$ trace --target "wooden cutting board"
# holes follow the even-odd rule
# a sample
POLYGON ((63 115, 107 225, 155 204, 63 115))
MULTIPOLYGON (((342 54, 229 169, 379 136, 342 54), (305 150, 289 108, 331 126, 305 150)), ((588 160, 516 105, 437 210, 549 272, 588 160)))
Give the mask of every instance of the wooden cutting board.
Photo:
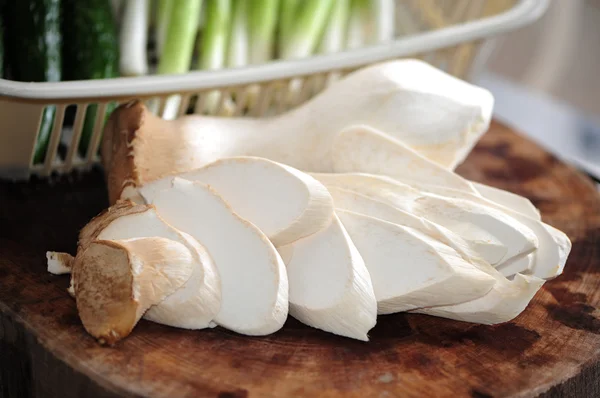
POLYGON ((125 341, 113 348, 101 347, 83 331, 72 299, 67 294, 68 277, 46 274, 45 250, 74 251, 79 228, 108 205, 101 171, 63 178, 51 185, 45 182, 16 183, 0 182, 0 391, 4 397, 113 397, 117 396, 188 397, 455 397, 549 396, 600 397, 600 197, 588 179, 502 125, 494 124, 459 171, 463 176, 528 196, 541 211, 544 220, 566 232, 574 244, 564 275, 546 284, 523 314, 510 323, 494 326, 483 326, 411 314, 381 315, 368 343, 337 337, 305 326, 290 318, 282 330, 271 336, 255 338, 238 335, 220 328, 201 331, 185 331, 142 321, 125 341))

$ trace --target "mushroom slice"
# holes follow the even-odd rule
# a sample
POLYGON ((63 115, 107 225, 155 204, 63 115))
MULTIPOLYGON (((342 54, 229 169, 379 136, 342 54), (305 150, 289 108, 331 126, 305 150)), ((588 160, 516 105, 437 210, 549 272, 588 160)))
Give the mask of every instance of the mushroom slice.
POLYGON ((363 260, 338 218, 334 217, 329 226, 313 235, 299 240, 289 245, 278 248, 286 264, 290 286, 289 294, 290 314, 307 325, 339 335, 367 341, 367 333, 376 323, 377 306, 370 277, 363 260))
POLYGON ((481 297, 491 290, 496 280, 466 261, 453 249, 412 228, 405 227, 375 218, 344 210, 339 210, 338 215, 363 258, 370 274, 378 305, 378 313, 386 314, 439 305, 460 303, 481 297))
POLYGON ((129 201, 121 201, 91 221, 80 233, 80 245, 87 247, 89 241, 94 239, 115 240, 134 238, 162 237, 178 242, 186 246, 194 256, 193 272, 190 278, 183 287, 160 303, 147 311, 144 317, 155 322, 177 327, 189 329, 201 329, 214 326, 213 320, 220 309, 221 295, 221 287, 219 275, 212 258, 203 245, 187 234, 172 227, 157 213, 154 206, 146 205, 135 205, 129 201))
MULTIPOLYGON (((487 90, 456 78, 424 62, 413 59, 401 59, 377 64, 357 71, 324 92, 323 97, 329 92, 337 94, 339 98, 359 95, 362 100, 361 107, 357 109, 342 107, 339 112, 349 113, 347 126, 351 125, 350 120, 359 120, 389 134, 436 163, 451 170, 463 161, 484 132, 489 128, 494 100, 492 94, 487 90)), ((312 102, 317 102, 318 97, 312 102)))
POLYGON ((472 202, 458 199, 454 200, 435 195, 425 195, 416 200, 413 209, 415 213, 450 229, 458 235, 475 243, 478 252, 491 264, 496 264, 536 250, 539 244, 536 236, 531 230, 510 216, 498 210, 472 202), (487 240, 499 242, 507 248, 506 252, 502 258, 492 258, 485 250, 487 240))
MULTIPOLYGON (((550 279, 562 274, 572 244, 564 233, 540 221, 539 213, 530 209, 535 209, 529 200, 520 196, 494 188, 488 187, 482 189, 487 194, 493 192, 494 197, 501 199, 504 204, 495 202, 487 198, 445 187, 418 184, 414 186, 423 191, 429 192, 449 198, 469 201, 501 211, 511 217, 534 233, 538 241, 538 249, 531 256, 523 254, 515 257, 506 256, 504 260, 494 264, 504 276, 511 276, 517 273, 528 273, 544 279, 550 279), (510 207, 512 204, 515 208, 510 207)), ((475 185, 479 189, 485 186, 475 185)))
POLYGON ((531 201, 524 197, 498 188, 486 185, 480 183, 472 182, 475 187, 482 197, 512 210, 518 212, 538 221, 541 220, 540 212, 531 202, 531 201))
POLYGON ((508 280, 501 275, 497 274, 496 279, 496 283, 490 292, 484 296, 474 300, 456 305, 418 309, 415 312, 462 321, 485 324, 491 325, 510 321, 520 314, 527 306, 544 283, 544 280, 532 275, 516 274, 512 280, 508 280))
POLYGON ((533 232, 509 216, 498 210, 470 201, 443 197, 422 192, 388 177, 366 174, 312 174, 326 186, 337 186, 357 192, 386 203, 392 206, 421 217, 447 228, 464 239, 489 263, 493 265, 510 258, 533 251, 537 246, 538 242, 533 232))
MULTIPOLYGON (((508 278, 513 276, 518 273, 526 273, 533 268, 533 266, 536 260, 537 251, 531 253, 518 256, 512 259, 502 263, 500 265, 496 265, 496 269, 504 276, 508 278)), ((542 248, 537 250, 543 250, 542 248)), ((543 244, 541 242, 541 247, 543 244)))
MULTIPOLYGON (((282 246, 315 233, 329 224, 333 216, 333 205, 332 200, 326 188, 314 178, 291 167, 262 158, 250 157, 234 157, 219 160, 199 169, 184 173, 177 177, 192 181, 198 181, 208 185, 218 193, 232 208, 238 215, 257 226, 262 232, 266 234, 275 246, 282 246)), ((172 176, 144 185, 141 189, 143 197, 150 201, 160 191, 171 186, 172 176)))
POLYGON ((46 254, 47 260, 47 268, 48 272, 56 275, 69 274, 71 273, 72 265, 73 260, 74 262, 74 257, 67 253, 59 252, 48 251, 46 254))
POLYGON ((414 215, 377 199, 362 194, 357 192, 331 185, 328 189, 333 198, 336 209, 342 209, 376 218, 403 226, 409 227, 417 230, 427 235, 456 250, 465 260, 470 261, 472 257, 479 256, 474 253, 474 248, 466 241, 451 231, 439 225, 420 217, 414 215), (470 247, 469 255, 465 255, 465 247, 470 247))
POLYGON ((540 213, 528 199, 510 192, 470 181, 470 182, 477 190, 477 194, 442 185, 438 185, 426 184, 414 181, 409 182, 412 187, 421 191, 451 198, 465 199, 470 200, 502 210, 510 210, 524 215, 539 221, 541 220, 540 213))
POLYGON ((193 271, 194 256, 186 246, 178 242, 163 238, 154 237, 119 240, 96 240, 78 252, 73 265, 73 278, 78 312, 85 329, 102 343, 113 344, 128 335, 145 312, 154 305, 158 304, 183 286, 190 277, 193 271))
POLYGON ((238 216, 216 192, 208 186, 198 182, 193 182, 175 177, 170 188, 161 191, 155 195, 153 202, 162 218, 176 228, 189 234, 204 245, 212 257, 221 277, 222 295, 222 306, 214 321, 218 324, 239 333, 250 335, 265 335, 277 331, 284 324, 288 311, 288 282, 284 264, 271 242, 256 226, 238 216))
POLYGON ((370 127, 361 125, 347 128, 339 133, 334 140, 332 153, 333 171, 339 173, 357 172, 389 176, 400 181, 410 181, 414 180, 424 183, 435 185, 443 185, 470 192, 478 193, 471 183, 453 172, 435 163, 416 152, 401 142, 370 127))

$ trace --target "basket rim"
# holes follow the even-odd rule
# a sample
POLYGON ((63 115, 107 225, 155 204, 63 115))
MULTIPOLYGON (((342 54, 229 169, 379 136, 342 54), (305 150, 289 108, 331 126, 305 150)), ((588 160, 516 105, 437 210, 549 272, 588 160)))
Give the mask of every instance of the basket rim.
POLYGON ((0 79, 0 98, 5 97, 21 100, 39 101, 93 99, 109 99, 170 94, 174 92, 189 93, 218 88, 245 85, 287 79, 331 71, 356 68, 365 65, 435 50, 485 38, 512 30, 533 22, 541 17, 548 8, 550 0, 521 0, 513 7, 499 14, 469 22, 400 38, 393 41, 359 49, 295 60, 280 60, 261 65, 210 71, 194 71, 179 75, 155 75, 136 77, 122 77, 100 80, 67 81, 59 82, 22 82, 0 79))

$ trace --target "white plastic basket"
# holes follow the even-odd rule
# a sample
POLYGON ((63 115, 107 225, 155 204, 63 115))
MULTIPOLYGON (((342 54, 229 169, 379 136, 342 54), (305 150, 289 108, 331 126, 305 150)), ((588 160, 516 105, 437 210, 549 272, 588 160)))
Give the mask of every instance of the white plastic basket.
POLYGON ((418 57, 452 74, 463 78, 467 76, 483 39, 523 26, 539 18, 547 8, 549 0, 398 0, 396 24, 397 39, 388 43, 350 51, 298 60, 278 61, 267 64, 236 69, 191 72, 183 75, 172 75, 49 83, 25 83, 0 79, 0 177, 14 179, 26 179, 33 175, 45 176, 88 168, 98 161, 97 153, 108 103, 128 101, 133 98, 147 99, 162 116, 168 96, 180 95, 180 102, 174 113, 178 116, 188 113, 204 113, 206 97, 215 91, 220 99, 212 113, 225 116, 249 116, 260 117, 281 113, 307 100, 343 74, 369 64, 401 57, 418 57), (47 106, 56 106, 52 132, 43 162, 34 165, 34 148, 43 113, 47 106), (87 152, 81 154, 78 150, 86 109, 91 105, 97 105, 96 119, 87 152), (72 125, 64 126, 65 114, 76 113, 72 125))

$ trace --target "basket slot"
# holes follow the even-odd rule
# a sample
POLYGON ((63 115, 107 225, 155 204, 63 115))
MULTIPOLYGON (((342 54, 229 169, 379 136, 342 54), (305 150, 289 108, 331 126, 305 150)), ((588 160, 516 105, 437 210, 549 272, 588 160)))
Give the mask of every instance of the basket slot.
POLYGON ((311 78, 299 80, 293 80, 290 85, 293 90, 293 84, 298 81, 302 85, 292 103, 292 107, 296 107, 303 103, 310 98, 313 92, 314 88, 315 81, 311 78))
POLYGON ((93 133, 90 139, 90 144, 87 151, 85 158, 85 164, 90 165, 94 160, 97 153, 101 138, 102 134, 102 130, 104 123, 107 106, 107 103, 99 103, 97 109, 96 118, 94 122, 93 133))
POLYGON ((317 95, 325 89, 328 85, 329 74, 320 74, 316 76, 315 75, 314 81, 315 80, 312 93, 311 94, 311 98, 317 95))
POLYGON ((168 98, 164 97, 159 97, 154 100, 157 102, 156 108, 157 106, 157 115, 161 116, 162 118, 165 113, 165 109, 167 105, 168 98))
POLYGON ((289 109, 286 99, 288 91, 287 89, 291 83, 289 79, 279 81, 278 88, 276 93, 274 102, 275 110, 275 114, 281 114, 289 109))
POLYGON ((259 88, 257 101, 254 105, 249 111, 250 115, 254 117, 259 117, 263 116, 267 109, 270 104, 275 88, 275 83, 269 83, 263 88, 259 88))
POLYGON ((190 94, 186 94, 181 96, 181 102, 179 108, 177 112, 177 117, 180 117, 186 114, 188 109, 191 97, 191 95, 190 94))
POLYGON ((249 96, 249 87, 245 86, 236 88, 234 101, 235 107, 234 112, 232 116, 238 117, 244 114, 247 103, 249 96))
POLYGON ((75 157, 76 157, 78 150, 80 139, 82 132, 86 113, 88 108, 88 104, 77 104, 77 109, 74 121, 71 140, 65 160, 65 164, 64 166, 67 172, 73 167, 75 157))
POLYGON ((60 140, 64 118, 66 105, 57 105, 56 108, 56 113, 55 113, 53 126, 44 161, 44 166, 41 174, 44 176, 50 175, 52 171, 52 166, 55 161, 57 151, 60 140))
POLYGON ((183 97, 180 95, 172 95, 165 97, 161 97, 159 98, 161 106, 157 115, 167 120, 172 120, 176 118, 182 108, 182 101, 183 97))
POLYGON ((341 77, 342 79, 342 72, 340 71, 334 71, 327 74, 327 75, 324 89, 328 87, 332 84, 339 80, 341 77))
POLYGON ((194 113, 197 114, 202 114, 205 106, 207 92, 200 92, 202 93, 198 93, 194 109, 194 113))
POLYGON ((210 94, 213 95, 218 96, 218 103, 214 114, 221 116, 231 116, 234 112, 234 106, 233 101, 231 97, 231 90, 227 89, 224 89, 220 91, 214 91, 210 94))

